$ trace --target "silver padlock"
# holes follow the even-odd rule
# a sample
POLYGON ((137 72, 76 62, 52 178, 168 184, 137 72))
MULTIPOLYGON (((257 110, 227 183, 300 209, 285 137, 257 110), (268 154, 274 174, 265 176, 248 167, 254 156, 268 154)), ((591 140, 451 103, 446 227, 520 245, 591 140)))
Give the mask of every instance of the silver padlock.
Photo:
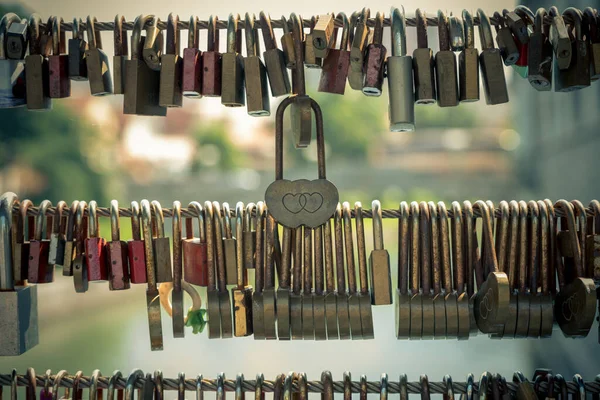
POLYGON ((26 104, 25 95, 25 65, 23 59, 9 59, 5 51, 7 42, 8 30, 13 23, 18 24, 21 20, 15 13, 7 13, 0 21, 0 108, 9 108, 23 106, 26 104))
POLYGON ((14 286, 12 262, 12 240, 11 236, 13 216, 12 212, 14 205, 18 203, 18 198, 16 194, 9 192, 0 196, 0 323, 0 356, 19 356, 39 344, 37 293, 36 285, 18 287, 14 286))

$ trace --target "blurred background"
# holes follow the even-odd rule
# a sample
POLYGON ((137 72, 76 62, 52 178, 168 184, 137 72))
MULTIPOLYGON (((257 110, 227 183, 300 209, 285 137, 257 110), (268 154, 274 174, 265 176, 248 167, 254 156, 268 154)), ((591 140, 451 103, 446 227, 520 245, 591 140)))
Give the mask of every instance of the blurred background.
MULTIPOLYGON (((343 201, 362 201, 366 209, 375 197, 387 208, 397 208, 400 201, 506 200, 576 198, 587 204, 591 199, 600 197, 591 177, 600 147, 598 107, 600 103, 598 84, 572 94, 539 93, 510 68, 505 69, 512 101, 504 106, 485 106, 485 100, 445 110, 435 106, 417 106, 417 131, 412 133, 389 133, 387 123, 387 86, 381 98, 368 98, 347 88, 345 97, 316 93, 319 72, 307 71, 308 91, 323 107, 327 150, 328 178, 338 186, 343 201)), ((201 372, 208 378, 223 370, 229 378, 242 371, 250 380, 260 371, 269 379, 288 370, 305 371, 310 379, 319 379, 321 370, 330 369, 338 381, 345 370, 376 380, 383 371, 396 381, 399 372, 416 381, 422 372, 439 381, 447 372, 461 382, 470 371, 478 375, 485 370, 510 375, 520 369, 530 378, 535 367, 547 367, 568 376, 580 371, 589 380, 599 372, 600 354, 595 328, 586 340, 566 340, 558 330, 547 340, 492 340, 483 334, 466 341, 396 341, 392 305, 374 308, 376 341, 260 342, 252 338, 208 341, 206 334, 194 335, 188 329, 185 339, 173 340, 169 315, 163 313, 164 352, 150 352, 143 285, 134 285, 130 291, 110 293, 106 284, 91 284, 88 294, 76 295, 71 281, 58 272, 55 284, 39 286, 40 345, 19 358, 0 358, 0 371, 31 366, 42 374, 46 369, 90 372, 97 367, 106 375, 118 368, 127 374, 134 366, 147 370, 161 369, 168 378, 183 370, 190 378, 201 372)), ((73 82, 73 98, 54 102, 54 112, 36 113, 22 109, 0 110, 0 187, 37 202, 48 197, 52 202, 95 199, 105 207, 113 197, 127 207, 132 200, 156 199, 169 208, 173 201, 216 200, 229 203, 258 201, 274 177, 274 118, 251 118, 244 109, 225 109, 218 99, 185 100, 183 109, 169 110, 167 118, 142 118, 122 115, 122 97, 91 98, 87 83, 73 82)), ((131 20, 140 13, 155 13, 165 20, 169 12, 178 13, 183 20, 194 14, 205 20, 211 12, 225 18, 230 12, 267 11, 274 17, 293 11, 305 16, 343 10, 348 14, 365 6, 388 13, 391 4, 382 0, 323 3, 315 0, 299 2, 258 1, 250 3, 240 0, 203 3, 193 0, 128 2, 119 1, 31 0, 19 2, 0 0, 0 12, 14 11, 23 16, 35 11, 45 19, 55 13, 68 21, 94 13, 99 21, 112 21, 117 12, 131 20)), ((487 13, 516 6, 508 0, 426 1, 403 3, 409 17, 418 6, 433 15, 440 6, 459 15, 464 7, 474 12, 481 6, 487 13)), ((315 148, 296 152, 290 142, 286 143, 285 174, 290 178, 316 176, 315 148)), ((397 261, 396 223, 385 222, 386 242, 395 266, 397 261)), ((535 11, 537 7, 599 6, 598 1, 588 3, 558 0, 554 3, 525 1, 535 11)), ((112 33, 104 32, 105 51, 112 57, 112 33)), ((411 28, 408 35, 409 53, 416 47, 415 31, 411 28)), ((437 51, 437 29, 430 30, 430 47, 437 51)), ((125 240, 130 236, 129 220, 121 221, 125 240)), ((101 219, 103 233, 109 234, 108 220, 101 219)), ((368 224, 367 241, 370 250, 372 241, 368 224)), ((203 47, 207 36, 203 30, 200 41, 203 47)), ((278 103, 272 101, 273 115, 278 103)))

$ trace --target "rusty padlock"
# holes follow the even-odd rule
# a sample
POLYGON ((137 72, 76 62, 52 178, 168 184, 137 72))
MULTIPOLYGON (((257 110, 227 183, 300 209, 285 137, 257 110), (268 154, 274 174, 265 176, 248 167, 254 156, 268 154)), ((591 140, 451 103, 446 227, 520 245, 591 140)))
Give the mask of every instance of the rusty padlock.
POLYGON ((188 205, 188 210, 193 210, 197 214, 199 233, 199 238, 194 238, 193 225, 193 218, 186 218, 186 237, 182 242, 183 258, 184 280, 189 283, 205 287, 208 285, 207 246, 204 210, 201 204, 194 201, 188 205))
POLYGON ((64 251, 63 260, 63 271, 62 276, 73 276, 73 264, 75 244, 74 229, 75 231, 75 220, 76 212, 78 208, 79 201, 73 201, 70 210, 69 216, 67 220, 64 251))
POLYGON ((108 261, 109 279, 109 290, 125 290, 130 288, 129 278, 128 257, 128 244, 120 239, 120 230, 119 207, 117 200, 112 200, 110 206, 111 232, 111 241, 106 244, 106 252, 108 261))
POLYGON ((28 269, 28 273, 27 278, 30 283, 40 284, 53 282, 54 274, 54 266, 49 264, 48 260, 50 245, 50 240, 46 239, 44 233, 48 229, 46 215, 48 208, 52 206, 51 201, 45 200, 40 204, 36 220, 35 235, 29 246, 28 269))
POLYGON ((28 270, 28 259, 29 255, 30 241, 33 237, 34 223, 34 217, 27 215, 28 209, 34 205, 30 200, 27 199, 20 202, 19 215, 16 216, 16 234, 12 237, 13 245, 13 274, 15 282, 21 282, 27 280, 28 270))
POLYGON ((129 274, 131 283, 136 284, 140 284, 147 283, 145 251, 144 242, 141 237, 140 220, 141 215, 139 204, 135 201, 131 201, 131 211, 132 215, 131 219, 132 235, 132 239, 128 243, 129 274))
POLYGON ((87 258, 87 263, 88 281, 104 281, 108 280, 108 271, 106 267, 106 240, 100 236, 100 230, 97 212, 97 203, 92 200, 88 206, 88 232, 89 236, 85 241, 85 254, 87 258))
POLYGON ((49 69, 49 98, 66 98, 71 96, 71 81, 69 77, 69 57, 66 53, 66 38, 64 30, 60 30, 64 19, 57 17, 53 17, 52 34, 52 55, 48 57, 49 69))

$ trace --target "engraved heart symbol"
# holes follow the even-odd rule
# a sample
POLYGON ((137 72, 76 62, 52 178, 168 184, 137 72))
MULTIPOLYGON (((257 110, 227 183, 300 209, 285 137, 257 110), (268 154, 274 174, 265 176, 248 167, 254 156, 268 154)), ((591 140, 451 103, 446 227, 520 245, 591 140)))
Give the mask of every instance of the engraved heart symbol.
POLYGON ((298 214, 300 212, 304 209, 306 204, 306 199, 303 193, 295 194, 289 193, 283 196, 283 204, 286 210, 294 214, 298 214))
POLYGON ((306 199, 306 203, 304 206, 304 210, 305 210, 310 213, 314 213, 318 211, 321 207, 323 204, 323 197, 320 193, 316 192, 311 194, 305 193, 303 194, 305 199, 306 199))

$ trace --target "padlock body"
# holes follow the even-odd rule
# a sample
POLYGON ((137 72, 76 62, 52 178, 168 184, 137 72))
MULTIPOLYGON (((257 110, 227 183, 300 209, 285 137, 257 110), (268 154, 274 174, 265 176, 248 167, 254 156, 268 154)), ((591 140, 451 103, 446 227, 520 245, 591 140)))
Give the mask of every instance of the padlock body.
POLYGON ((128 247, 126 242, 122 241, 112 241, 107 244, 108 267, 109 273, 109 290, 125 290, 130 288, 130 283, 128 263, 128 247))
POLYGON ((112 94, 113 90, 112 79, 109 66, 109 60, 107 55, 102 49, 90 49, 85 51, 86 57, 86 62, 91 95, 96 96, 102 96, 112 94))
POLYGON ((523 44, 522 44, 518 42, 516 44, 519 52, 519 56, 517 61, 516 61, 515 65, 524 67, 528 66, 529 43, 523 44))
POLYGON ((242 289, 237 289, 239 288, 232 289, 233 307, 234 312, 233 321, 234 337, 241 337, 248 336, 253 334, 252 315, 252 287, 247 286, 242 289))
POLYGON ((370 257, 370 269, 371 291, 371 305, 387 305, 392 304, 392 286, 390 268, 390 260, 388 250, 372 250, 370 257))
POLYGON ((202 74, 202 95, 209 97, 219 97, 222 93, 222 57, 221 53, 213 51, 206 51, 202 53, 202 63, 203 67, 202 74))
POLYGON ((453 107, 458 105, 459 101, 458 79, 456 59, 456 54, 452 51, 440 51, 435 55, 436 75, 437 101, 439 107, 453 107))
POLYGON ((166 116, 167 108, 159 106, 160 77, 160 73, 149 68, 142 60, 137 59, 126 61, 126 75, 124 101, 124 114, 128 114, 152 116, 166 116))
POLYGON ((65 241, 64 253, 62 267, 63 265, 63 271, 62 276, 73 276, 73 263, 74 255, 75 241, 65 241))
POLYGON ((106 263, 106 241, 104 238, 96 237, 91 237, 85 240, 85 253, 87 258, 86 262, 88 281, 104 281, 108 280, 108 271, 106 263))
POLYGON ((65 236, 59 233, 52 233, 50 240, 50 247, 48 259, 49 264, 54 265, 63 265, 64 258, 65 244, 65 236))
POLYGON ((113 89, 115 95, 124 95, 125 91, 126 62, 129 60, 128 56, 113 56, 113 89))
POLYGON ((550 91, 552 87, 552 69, 553 59, 552 48, 546 37, 540 33, 531 33, 528 51, 528 80, 533 87, 539 91, 550 91))
POLYGON ((459 98, 461 102, 470 102, 479 101, 480 97, 479 80, 479 54, 477 49, 471 48, 467 48, 462 51, 459 56, 459 87, 460 93, 459 98))
POLYGON ((128 250, 129 272, 130 280, 132 284, 143 284, 147 283, 147 275, 145 257, 145 248, 144 241, 140 240, 133 240, 128 242, 128 250))
POLYGON ((590 52, 590 61, 591 59, 590 72, 591 80, 595 81, 596 80, 600 79, 600 43, 593 43, 589 46, 590 52))
POLYGON ((169 282, 173 282, 172 276, 170 244, 170 239, 166 237, 153 238, 153 247, 156 270, 156 279, 157 283, 169 282))
POLYGON ((272 97, 278 97, 288 95, 291 90, 290 82, 286 66, 284 52, 279 49, 272 49, 264 52, 263 55, 265 65, 271 90, 272 97))
POLYGON ((415 102, 418 104, 434 104, 436 101, 435 82, 434 61, 432 49, 427 48, 418 48, 414 50, 412 59, 413 63, 414 74, 415 102))
POLYGON ((294 40, 292 33, 285 33, 281 38, 281 45, 284 56, 285 64, 289 69, 294 69, 296 66, 297 59, 295 51, 294 40))
POLYGON ((69 78, 69 73, 68 68, 69 60, 68 55, 63 55, 49 56, 49 97, 54 98, 66 98, 71 96, 71 82, 69 78))
POLYGON ((87 44, 84 40, 78 39, 68 39, 69 69, 68 67, 70 80, 80 81, 84 81, 88 79, 88 73, 85 55, 85 52, 87 48, 87 44))
POLYGON ((51 100, 49 96, 48 79, 49 71, 47 58, 41 55, 29 55, 25 58, 26 88, 26 92, 27 106, 29 110, 47 110, 51 109, 51 100))
POLYGON ((304 63, 307 68, 322 68, 322 58, 317 57, 314 46, 313 41, 314 35, 310 33, 306 35, 304 45, 304 63))
POLYGON ((23 60, 27 51, 28 33, 28 23, 18 23, 14 22, 8 27, 5 38, 5 52, 7 59, 16 60, 23 60))
POLYGON ((23 281, 28 279, 28 267, 30 248, 30 242, 28 241, 23 243, 16 243, 13 252, 13 277, 14 281, 18 282, 23 281))
POLYGON ((592 279, 582 278, 577 278, 563 287, 556 297, 554 308, 554 317, 565 336, 580 337, 586 337, 593 323, 596 311, 596 302, 595 285, 592 279))
POLYGON ((186 48, 183 52, 183 61, 182 84, 182 89, 184 97, 190 97, 197 98, 202 97, 202 79, 203 75, 202 66, 202 52, 196 48, 186 48))
POLYGON ((25 95, 25 66, 23 61, 17 60, 11 60, 5 59, 0 61, 0 108, 8 108, 24 106, 26 104, 25 95))
POLYGON ((568 92, 581 89, 587 87, 591 84, 590 71, 590 60, 587 42, 579 40, 574 40, 572 43, 572 60, 569 68, 562 70, 558 68, 554 68, 555 72, 555 92, 568 92))
POLYGON ((507 28, 503 28, 497 33, 496 40, 501 56, 505 65, 510 66, 516 64, 519 58, 519 50, 513 37, 510 30, 507 28))
POLYGON ((389 111, 390 130, 394 132, 401 131, 413 131, 415 127, 414 104, 413 79, 413 64, 412 57, 408 56, 390 56, 387 60, 388 88, 389 94, 389 111))
POLYGON ((54 266, 48 263, 48 259, 50 247, 50 242, 47 240, 37 241, 39 240, 32 240, 29 247, 30 249, 28 267, 28 276, 27 278, 30 283, 41 284, 54 282, 54 266))
POLYGON ((350 51, 335 49, 330 49, 326 57, 323 62, 322 70, 318 90, 320 92, 324 92, 343 95, 345 92, 346 85, 350 63, 350 51))
POLYGON ((267 72, 265 66, 260 58, 256 56, 251 56, 243 59, 244 61, 244 68, 246 92, 246 99, 248 114, 252 116, 270 116, 270 102, 268 88, 267 72))
POLYGON ((237 267, 236 244, 236 239, 223 239, 223 246, 225 258, 226 280, 226 285, 237 285, 237 267))
POLYGON ((492 105, 506 103, 509 101, 508 92, 501 55, 498 49, 485 49, 480 54, 480 66, 483 86, 487 104, 492 105))
POLYGON ((240 107, 245 105, 244 80, 244 64, 243 57, 237 53, 224 53, 222 56, 222 80, 221 103, 228 107, 240 107))
POLYGON ((297 148, 304 148, 309 145, 312 137, 312 116, 311 99, 307 96, 297 96, 290 107, 291 123, 295 146, 297 148))
POLYGON ((387 49, 381 44, 370 44, 367 48, 367 55, 365 60, 364 75, 364 81, 362 90, 364 95, 371 96, 379 96, 382 94, 382 90, 384 78, 384 67, 387 51, 387 49))
POLYGON ((205 287, 208 285, 207 249, 207 244, 199 241, 201 240, 196 238, 194 239, 185 239, 182 241, 183 257, 184 280, 189 283, 200 286, 205 287))
POLYGON ((160 88, 159 105, 165 107, 181 107, 183 102, 182 81, 182 74, 183 62, 182 58, 174 54, 165 54, 161 56, 160 88))
POLYGON ((37 292, 37 286, 31 285, 24 287, 18 287, 13 291, 0 292, 0 328, 0 356, 17 356, 22 354, 36 346, 39 342, 38 319, 37 292))
POLYGON ((256 231, 243 231, 244 263, 244 268, 249 269, 255 269, 255 260, 256 238, 256 231))

